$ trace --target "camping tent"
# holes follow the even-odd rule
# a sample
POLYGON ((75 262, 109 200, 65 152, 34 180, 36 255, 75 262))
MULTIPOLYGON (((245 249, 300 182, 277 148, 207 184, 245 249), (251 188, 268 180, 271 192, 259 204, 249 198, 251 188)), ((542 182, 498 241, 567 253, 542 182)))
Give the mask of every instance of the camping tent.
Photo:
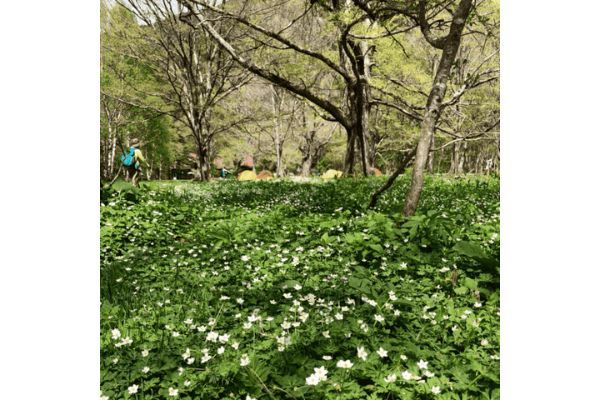
POLYGON ((238 181, 254 181, 257 179, 257 175, 252 171, 248 170, 244 171, 242 171, 238 176, 238 181))
POLYGON ((338 178, 342 177, 343 173, 344 172, 340 171, 331 169, 329 170, 327 170, 322 176, 323 179, 329 179, 338 178))

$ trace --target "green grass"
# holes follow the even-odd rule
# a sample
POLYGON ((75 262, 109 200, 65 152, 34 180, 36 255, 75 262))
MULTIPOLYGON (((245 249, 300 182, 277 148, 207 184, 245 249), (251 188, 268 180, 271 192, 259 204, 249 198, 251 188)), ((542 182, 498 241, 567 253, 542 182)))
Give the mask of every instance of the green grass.
POLYGON ((103 394, 113 398, 163 399, 275 398, 280 399, 495 399, 499 397, 499 180, 490 177, 428 178, 417 215, 407 220, 399 215, 409 182, 405 176, 381 199, 378 210, 365 210, 370 194, 385 178, 353 179, 299 183, 283 180, 256 182, 217 181, 208 183, 176 182, 143 182, 141 190, 124 187, 101 192, 101 383, 103 394), (325 379, 310 378, 320 366, 328 371, 325 379), (339 360, 351 360, 351 369, 336 367, 339 360), (365 361, 357 356, 359 346, 368 353, 365 361), (240 360, 247 355, 250 364, 242 366, 240 360), (376 352, 381 348, 388 353, 383 358, 376 352))

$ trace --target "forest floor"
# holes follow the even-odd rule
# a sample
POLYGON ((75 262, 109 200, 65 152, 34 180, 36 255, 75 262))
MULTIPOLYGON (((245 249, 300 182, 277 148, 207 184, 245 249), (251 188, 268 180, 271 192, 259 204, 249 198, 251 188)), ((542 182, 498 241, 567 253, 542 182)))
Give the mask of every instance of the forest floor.
POLYGON ((380 200, 377 210, 366 210, 370 194, 385 181, 385 177, 301 183, 283 180, 253 182, 217 181, 208 184, 177 181, 144 182, 140 190, 121 183, 101 192, 101 395, 116 399, 499 399, 499 179, 490 177, 431 177, 427 178, 417 215, 405 219, 400 213, 410 177, 403 176, 380 200))

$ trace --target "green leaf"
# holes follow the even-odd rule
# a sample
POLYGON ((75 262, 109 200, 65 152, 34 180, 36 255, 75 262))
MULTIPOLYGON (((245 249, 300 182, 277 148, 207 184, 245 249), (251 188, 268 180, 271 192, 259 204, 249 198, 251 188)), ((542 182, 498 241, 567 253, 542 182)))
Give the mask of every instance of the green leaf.
POLYGON ((477 288, 478 284, 476 280, 472 279, 467 277, 466 279, 465 277, 464 285, 468 288, 474 290, 477 288))

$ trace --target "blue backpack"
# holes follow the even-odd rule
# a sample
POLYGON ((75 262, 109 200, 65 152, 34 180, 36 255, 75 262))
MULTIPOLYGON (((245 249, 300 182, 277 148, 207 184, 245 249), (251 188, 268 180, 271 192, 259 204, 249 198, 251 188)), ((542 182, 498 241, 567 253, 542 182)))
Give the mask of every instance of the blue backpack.
POLYGON ((135 160, 135 149, 134 147, 130 147, 129 152, 121 155, 121 160, 124 166, 128 167, 132 165, 134 165, 133 164, 135 160))

